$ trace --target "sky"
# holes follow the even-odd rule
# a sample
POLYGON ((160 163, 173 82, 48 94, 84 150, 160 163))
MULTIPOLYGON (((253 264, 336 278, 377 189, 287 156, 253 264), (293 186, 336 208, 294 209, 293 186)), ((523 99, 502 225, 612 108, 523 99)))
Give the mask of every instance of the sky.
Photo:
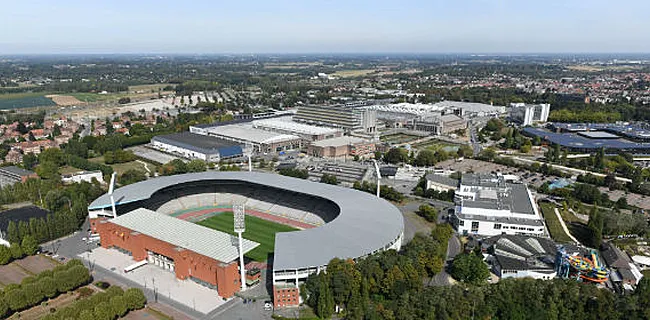
POLYGON ((397 0, 326 0, 242 0, 238 1, 198 0, 173 1, 163 0, 61 0, 21 1, 0 0, 0 54, 103 53, 389 53, 602 53, 650 52, 650 1, 644 0, 397 0))

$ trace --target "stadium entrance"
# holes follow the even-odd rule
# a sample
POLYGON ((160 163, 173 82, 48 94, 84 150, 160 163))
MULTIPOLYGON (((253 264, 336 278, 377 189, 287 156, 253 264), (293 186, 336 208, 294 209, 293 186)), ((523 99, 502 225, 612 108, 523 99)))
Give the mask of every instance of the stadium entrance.
POLYGON ((149 263, 150 264, 158 266, 162 268, 171 272, 174 272, 175 268, 175 265, 174 260, 167 257, 163 255, 158 254, 154 252, 147 250, 147 259, 149 263))

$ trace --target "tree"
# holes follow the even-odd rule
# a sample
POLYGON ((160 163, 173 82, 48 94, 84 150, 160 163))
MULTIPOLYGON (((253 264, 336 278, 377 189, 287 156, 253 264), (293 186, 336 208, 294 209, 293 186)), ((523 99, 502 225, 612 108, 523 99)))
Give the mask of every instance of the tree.
POLYGON ((418 166, 431 166, 435 165, 436 161, 436 157, 435 152, 427 149, 420 151, 417 155, 415 159, 414 164, 418 166))
POLYGON ((10 308, 3 297, 0 297, 0 318, 4 319, 7 315, 8 316, 10 308))
POLYGON ((115 313, 110 303, 105 301, 102 301, 95 306, 94 309, 95 320, 113 320, 115 316, 115 313))
POLYGON ((110 303, 113 310, 118 317, 122 317, 123 316, 128 312, 128 308, 124 298, 121 296, 115 296, 111 298, 110 303))
POLYGON ((142 171, 134 169, 129 169, 119 176, 118 180, 119 184, 124 185, 126 185, 146 180, 147 178, 146 174, 142 171))
POLYGON ((38 160, 37 156, 30 152, 24 155, 23 156, 23 167, 28 170, 30 170, 37 164, 38 160))
POLYGON ((483 262, 483 258, 472 253, 469 254, 461 254, 456 256, 453 261, 450 274, 456 279, 460 281, 472 284, 481 284, 485 282, 489 275, 489 270, 487 265, 483 262))
POLYGON ((329 184, 336 185, 339 183, 337 177, 333 175, 329 174, 323 174, 320 179, 320 182, 323 183, 329 184))
POLYGON ((424 205, 420 205, 418 211, 416 211, 416 214, 422 217, 429 222, 436 222, 437 220, 438 214, 438 210, 433 207, 429 206, 430 205, 422 204, 424 205))
POLYGON ((137 310, 143 308, 146 302, 146 298, 141 290, 136 288, 130 288, 125 291, 123 296, 125 300, 129 310, 137 310))
POLYGON ((12 310, 16 311, 20 311, 28 306, 26 297, 23 291, 19 288, 11 290, 4 292, 4 298, 7 303, 12 310))
POLYGON ((13 259, 19 259, 23 257, 23 252, 19 243, 13 243, 10 245, 10 249, 13 259))
POLYGON ((392 148, 383 157, 385 162, 395 164, 400 163, 404 163, 408 162, 409 158, 409 155, 407 150, 402 148, 392 148))
POLYGON ((48 276, 49 277, 45 277, 41 278, 39 282, 41 287, 41 291, 42 291, 45 297, 50 298, 54 297, 58 293, 57 288, 56 282, 53 278, 48 276))
POLYGON ((119 99, 118 98, 118 103, 121 104, 127 104, 131 102, 131 99, 128 97, 123 97, 119 99))
POLYGON ((20 243, 22 238, 21 237, 18 227, 15 221, 11 220, 8 224, 7 231, 7 240, 11 243, 20 243))
POLYGON ((188 172, 202 172, 207 170, 207 166, 205 162, 205 161, 198 159, 193 159, 195 160, 191 160, 187 165, 187 168, 188 172))
POLYGON ((93 311, 89 310, 83 310, 79 315, 78 320, 96 320, 93 311))
POLYGON ((334 307, 334 301, 327 276, 325 273, 320 273, 319 276, 318 299, 316 314, 321 318, 329 318, 332 314, 334 307))
POLYGON ((36 169, 36 174, 37 172, 38 176, 44 179, 53 179, 59 176, 58 170, 60 166, 53 162, 48 161, 46 162, 41 162, 36 169))
POLYGON ((590 236, 590 245, 594 248, 599 248, 602 240, 604 223, 604 218, 601 212, 594 205, 592 208, 587 226, 589 230, 590 236))
POLYGON ((22 239, 21 248, 22 250, 25 255, 33 255, 37 252, 39 247, 38 243, 35 238, 31 235, 27 235, 22 239))
POLYGON ((9 263, 12 259, 12 255, 11 250, 7 247, 3 245, 0 245, 0 265, 5 265, 9 263))

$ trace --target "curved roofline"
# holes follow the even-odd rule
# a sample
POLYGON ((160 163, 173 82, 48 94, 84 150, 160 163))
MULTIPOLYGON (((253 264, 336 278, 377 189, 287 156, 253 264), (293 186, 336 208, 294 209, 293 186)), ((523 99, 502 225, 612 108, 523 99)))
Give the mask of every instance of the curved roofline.
MULTIPOLYGON (((339 207, 338 216, 328 223, 316 228, 299 231, 278 233, 275 239, 274 270, 286 270, 315 267, 326 265, 333 258, 359 258, 384 249, 403 235, 404 221, 401 212, 389 202, 368 193, 341 187, 273 174, 250 172, 220 172, 210 171, 205 172, 185 174, 155 178, 116 189, 114 195, 116 206, 148 199, 157 191, 178 184, 195 181, 216 180, 229 180, 271 187, 275 189, 286 190, 329 200, 339 207)), ((90 204, 89 210, 107 209, 111 207, 110 195, 104 194, 90 204)))

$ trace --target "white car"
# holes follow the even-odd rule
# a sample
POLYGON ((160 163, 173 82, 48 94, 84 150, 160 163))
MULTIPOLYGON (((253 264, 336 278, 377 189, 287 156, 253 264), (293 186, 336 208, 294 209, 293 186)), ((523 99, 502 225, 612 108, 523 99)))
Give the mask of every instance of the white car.
POLYGON ((267 301, 268 302, 265 302, 264 306, 264 310, 269 311, 273 310, 273 306, 271 302, 267 301))

